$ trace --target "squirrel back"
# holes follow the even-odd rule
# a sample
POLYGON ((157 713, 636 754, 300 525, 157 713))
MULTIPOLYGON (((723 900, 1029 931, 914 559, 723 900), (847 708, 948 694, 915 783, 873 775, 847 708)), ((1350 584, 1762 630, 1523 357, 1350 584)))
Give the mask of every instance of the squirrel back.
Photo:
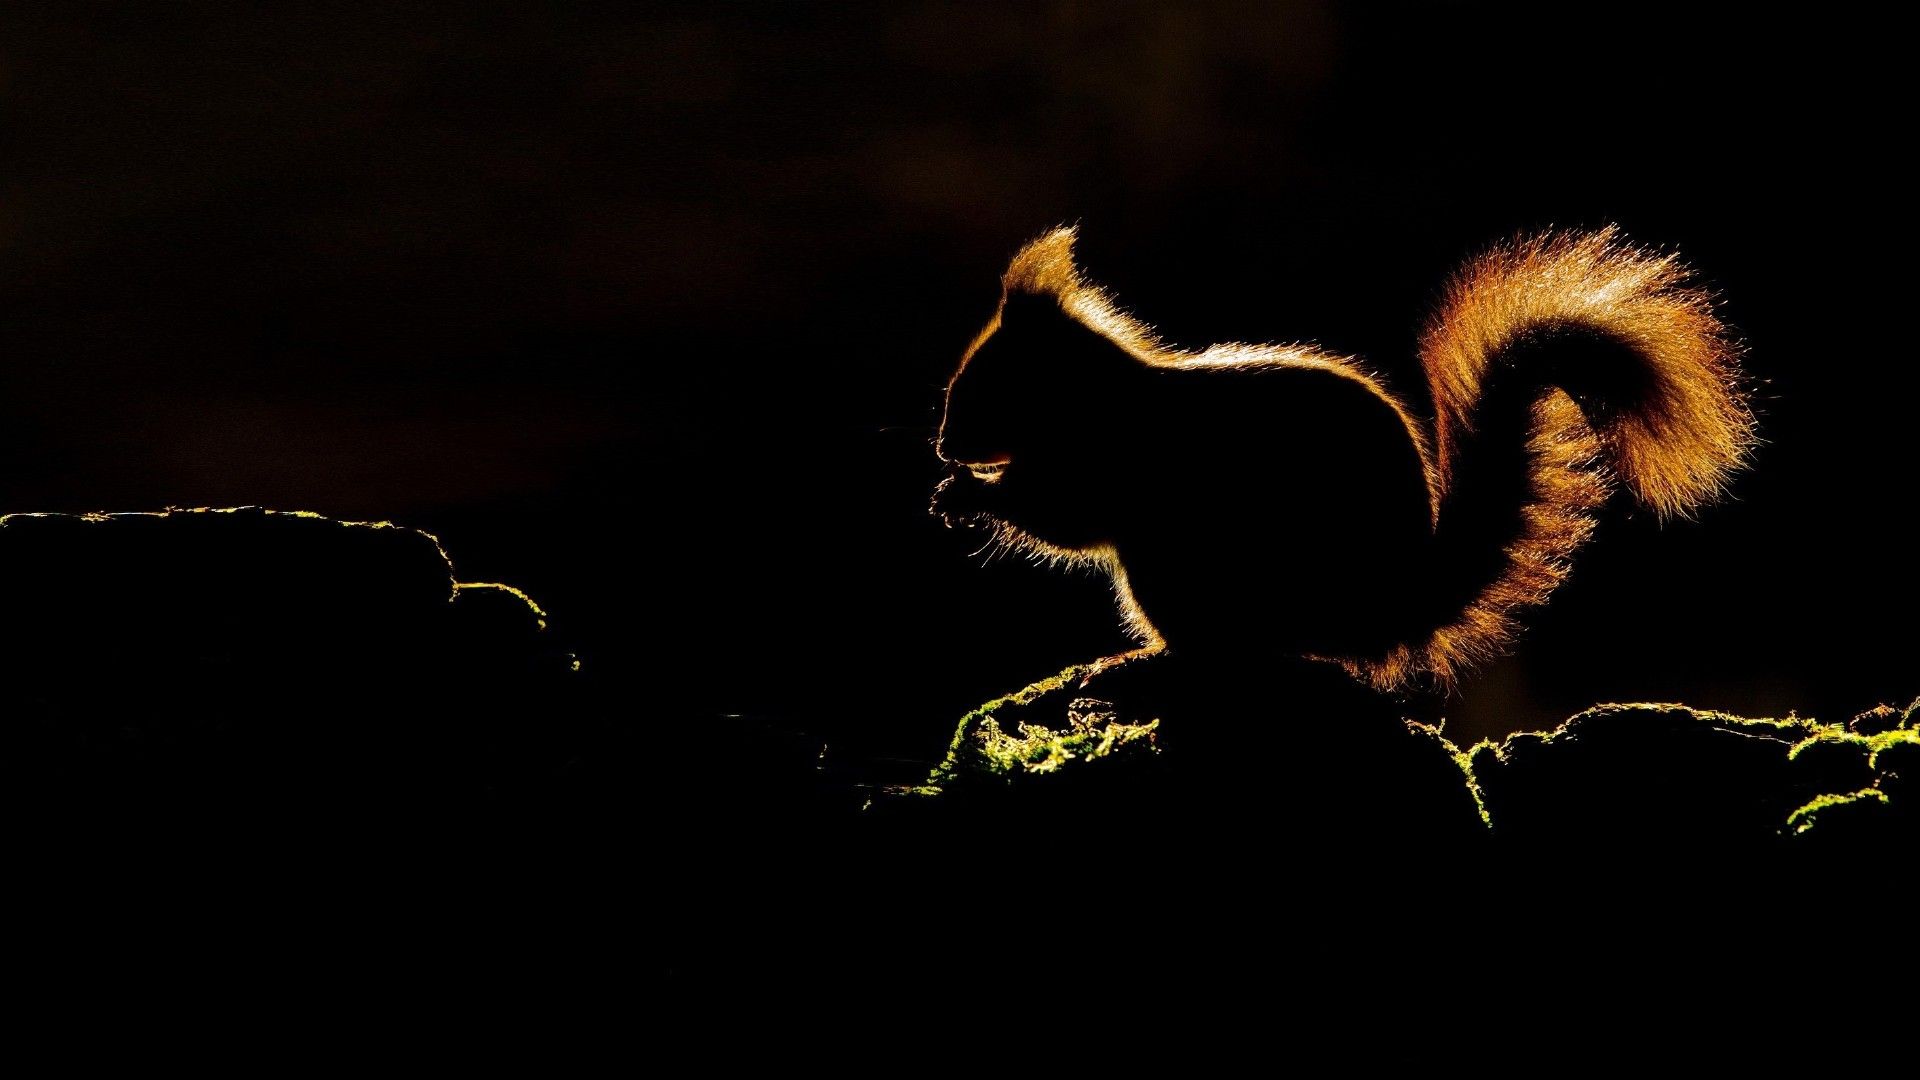
POLYGON ((1334 660, 1383 689, 1426 675, 1444 684, 1510 645, 1521 609, 1543 603, 1562 579, 1616 481, 1661 516, 1684 515, 1714 499, 1753 445, 1753 421, 1738 388, 1738 348, 1677 259, 1631 248, 1612 229, 1525 237, 1473 260, 1457 274, 1419 343, 1436 413, 1430 428, 1356 362, 1309 346, 1224 344, 1193 352, 1169 347, 1081 275, 1073 259, 1074 229, 1054 229, 1020 250, 1003 277, 1003 301, 951 380, 937 450, 950 469, 936 496, 937 512, 988 526, 1001 547, 1039 560, 1096 567, 1111 576, 1125 619, 1146 648, 1249 662, 1276 652, 1334 660))

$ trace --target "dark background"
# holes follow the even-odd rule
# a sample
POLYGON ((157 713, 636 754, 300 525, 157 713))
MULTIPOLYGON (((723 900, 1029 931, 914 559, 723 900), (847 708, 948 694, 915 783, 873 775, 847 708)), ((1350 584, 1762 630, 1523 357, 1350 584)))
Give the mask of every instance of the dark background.
POLYGON ((1683 250, 1751 345, 1766 444, 1730 502, 1687 524, 1616 512, 1516 656, 1465 686, 1453 720, 1463 735, 1543 725, 1596 700, 1670 699, 1752 713, 1841 715, 1920 692, 1912 525, 1911 178, 1892 162, 1906 148, 1905 35, 1837 18, 1502 4, 511 4, 472 0, 424 11, 383 3, 10 6, 0 29, 0 509, 101 510, 253 503, 413 524, 441 534, 465 578, 509 580, 532 591, 641 720, 674 724, 736 712, 869 754, 930 759, 968 705, 1123 645, 1101 582, 968 557, 978 540, 925 515, 940 387, 995 299, 997 273, 1020 242, 1060 220, 1084 223, 1083 262, 1172 341, 1310 340, 1367 358, 1417 401, 1411 343, 1446 273, 1476 248, 1521 229, 1620 222, 1634 238, 1683 250))

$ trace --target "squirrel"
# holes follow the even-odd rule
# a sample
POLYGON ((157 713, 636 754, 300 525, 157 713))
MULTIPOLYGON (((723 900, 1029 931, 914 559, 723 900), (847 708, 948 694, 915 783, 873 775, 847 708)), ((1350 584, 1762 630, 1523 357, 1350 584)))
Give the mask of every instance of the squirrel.
POLYGON ((1221 344, 1190 352, 1170 346, 1081 273, 1074 256, 1077 227, 1054 228, 1019 250, 1002 276, 1002 301, 949 380, 935 449, 948 473, 935 490, 934 514, 991 530, 990 547, 1107 573, 1137 650, 1101 661, 1095 671, 1163 651, 1242 664, 1280 655, 1335 662, 1379 690, 1454 686, 1463 673, 1511 648, 1521 611, 1546 602, 1595 528, 1595 514, 1618 484, 1662 519, 1687 515, 1718 498, 1757 442, 1740 366, 1742 349, 1678 257, 1633 247, 1613 228, 1520 236, 1467 262, 1454 276, 1417 345, 1435 413, 1427 424, 1355 360, 1306 345, 1221 344))

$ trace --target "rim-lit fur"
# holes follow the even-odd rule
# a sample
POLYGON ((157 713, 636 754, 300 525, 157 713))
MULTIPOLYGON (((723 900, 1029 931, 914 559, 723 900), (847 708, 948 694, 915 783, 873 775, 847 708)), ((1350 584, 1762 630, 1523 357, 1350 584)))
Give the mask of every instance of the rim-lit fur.
MULTIPOLYGON (((1443 683, 1510 646, 1519 610, 1542 603, 1566 576, 1571 556, 1592 534, 1595 512, 1618 479, 1639 502, 1664 517, 1687 514, 1718 497, 1754 443, 1753 420, 1738 387, 1738 348, 1714 312, 1710 295, 1688 283, 1688 270, 1674 257, 1632 248, 1611 227, 1595 232, 1555 232, 1521 238, 1472 260, 1455 277, 1418 347, 1436 408, 1431 434, 1396 397, 1353 360, 1303 345, 1222 344, 1193 352, 1170 347, 1083 277, 1072 256, 1076 229, 1055 228, 1017 253, 1002 279, 1006 291, 1055 298, 1065 313, 1150 367, 1252 372, 1274 368, 1313 368, 1360 383, 1397 414, 1425 469, 1430 517, 1433 587, 1410 602, 1418 631, 1380 654, 1328 656, 1384 689, 1426 673, 1443 683)), ((1017 522, 1001 526, 1001 540, 1049 559, 1094 562, 1111 572, 1125 617, 1144 642, 1160 641, 1152 616, 1135 601, 1125 570, 1111 550, 1064 551, 1021 532, 1017 522)), ((967 353, 971 357, 999 326, 997 317, 967 353)), ((1230 557, 1257 561, 1258 551, 1235 551, 1230 557)))
POLYGON ((1446 678, 1506 651, 1517 631, 1516 612, 1543 603, 1568 574, 1571 556, 1592 535, 1595 511, 1606 501, 1616 478, 1639 503, 1664 517, 1687 515, 1718 498, 1755 443, 1754 420, 1739 386, 1740 348, 1715 313, 1711 294, 1690 284, 1690 272, 1675 256, 1633 248, 1611 227, 1594 232, 1556 232, 1520 238, 1474 259, 1456 274, 1421 339, 1419 354, 1436 403, 1432 466, 1441 545, 1460 563, 1462 545, 1505 542, 1501 568, 1426 640, 1361 668, 1377 683, 1389 686, 1422 669, 1446 678), (1529 408, 1527 450, 1532 460, 1516 533, 1492 536, 1461 497, 1487 405, 1499 380, 1517 384, 1519 401, 1529 408), (1585 333, 1620 345, 1619 356, 1635 365, 1630 378, 1612 377, 1579 393, 1590 372, 1509 366, 1535 342, 1585 333), (1575 389, 1581 402, 1553 390, 1556 383, 1575 389))

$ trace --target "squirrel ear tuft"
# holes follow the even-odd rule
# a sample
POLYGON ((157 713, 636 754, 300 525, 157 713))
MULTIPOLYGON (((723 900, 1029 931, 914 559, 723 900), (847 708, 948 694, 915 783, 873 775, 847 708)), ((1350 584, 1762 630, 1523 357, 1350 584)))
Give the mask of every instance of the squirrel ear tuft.
POLYGON ((1078 233, 1078 225, 1067 225, 1053 228, 1027 244, 1013 257, 1003 278, 1003 286, 1009 292, 1023 292, 1064 297, 1082 285, 1074 259, 1074 247, 1078 233))

